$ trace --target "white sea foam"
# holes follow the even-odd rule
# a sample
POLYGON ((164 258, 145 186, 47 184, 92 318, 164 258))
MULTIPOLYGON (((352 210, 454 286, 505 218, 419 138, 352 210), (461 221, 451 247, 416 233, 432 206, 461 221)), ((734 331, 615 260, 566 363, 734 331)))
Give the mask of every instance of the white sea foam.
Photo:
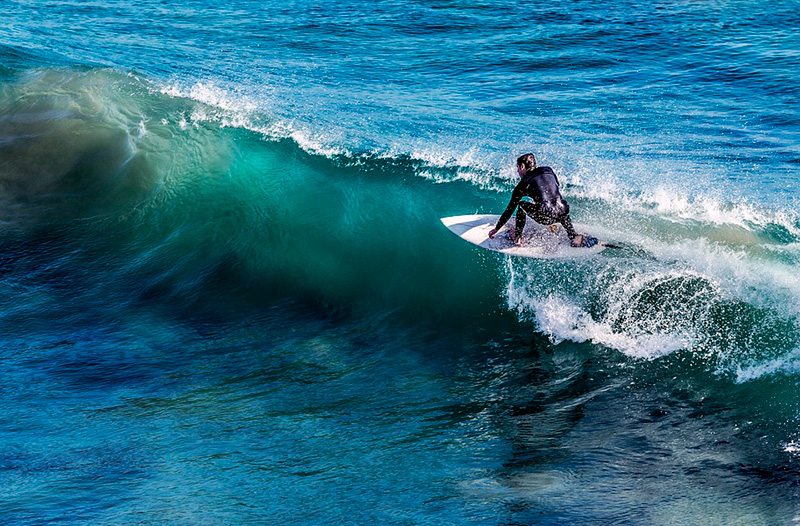
POLYGON ((690 221, 711 226, 737 226, 747 230, 775 225, 785 228, 792 236, 800 236, 800 216, 792 210, 784 209, 771 209, 758 206, 741 198, 730 200, 706 193, 689 193, 688 189, 659 185, 642 190, 631 189, 630 185, 621 185, 612 180, 583 184, 578 177, 578 183, 568 189, 571 196, 602 202, 618 211, 631 212, 646 217, 656 217, 661 220, 679 223, 690 221))
MULTIPOLYGON (((720 373, 733 375, 738 383, 771 375, 800 373, 800 351, 787 352, 774 359, 780 348, 766 349, 750 341, 746 334, 775 330, 782 324, 800 320, 800 277, 790 265, 751 256, 746 252, 700 239, 672 242, 653 241, 650 246, 654 259, 644 260, 639 258, 603 260, 603 256, 594 259, 590 269, 568 262, 569 273, 585 276, 586 283, 579 289, 557 281, 558 270, 550 278, 538 271, 529 275, 530 267, 508 260, 507 300, 510 308, 535 321, 539 329, 555 342, 566 340, 601 344, 635 358, 653 359, 684 349, 693 349, 717 355, 720 373), (719 340, 721 333, 728 333, 728 328, 718 326, 712 315, 720 304, 740 302, 776 320, 777 326, 747 327, 754 322, 746 313, 742 313, 739 341, 719 340), (549 278, 554 284, 541 284, 549 278), (765 352, 773 357, 764 359, 765 352)), ((739 319, 729 319, 728 323, 739 323, 739 319)))
POLYGON ((615 331, 608 321, 595 321, 590 314, 565 298, 556 296, 550 296, 535 306, 536 319, 542 329, 556 341, 567 339, 578 342, 588 341, 618 350, 629 356, 637 358, 653 359, 693 345, 693 339, 685 334, 656 333, 650 334, 637 331, 615 331))
POLYGON ((211 82, 200 82, 185 86, 177 83, 161 86, 159 90, 162 93, 175 98, 188 98, 202 103, 206 105, 229 111, 250 113, 256 110, 259 106, 253 101, 240 95, 235 95, 228 89, 219 86, 215 83, 211 82))
POLYGON ((479 186, 485 190, 500 192, 506 188, 498 183, 496 178, 489 173, 472 170, 457 170, 451 173, 444 173, 439 171, 423 169, 417 171, 417 175, 430 180, 438 184, 451 183, 455 181, 462 181, 479 186))
POLYGON ((594 317, 580 302, 577 296, 571 298, 566 292, 554 291, 541 297, 529 291, 529 280, 538 278, 518 273, 510 262, 509 268, 511 277, 507 290, 509 306, 524 316, 532 316, 541 331, 549 336, 556 343, 566 340, 582 343, 587 341, 609 347, 635 358, 653 359, 695 345, 697 338, 692 326, 678 324, 660 323, 672 327, 664 329, 652 329, 663 320, 653 319, 651 314, 648 323, 625 323, 626 319, 636 320, 635 313, 629 312, 633 296, 659 280, 660 276, 641 276, 637 279, 635 275, 629 273, 606 290, 607 311, 600 317, 594 317))
MULTIPOLYGON (((356 147, 347 143, 347 133, 334 127, 323 127, 298 118, 284 116, 266 99, 254 99, 210 82, 201 82, 186 86, 176 83, 160 87, 157 91, 170 97, 190 99, 202 104, 193 108, 188 117, 184 114, 178 124, 183 128, 205 122, 217 122, 220 126, 245 129, 258 133, 266 140, 290 139, 306 152, 331 158, 342 156, 350 157, 357 162, 359 158, 391 159, 404 157, 420 162, 432 169, 420 169, 418 175, 440 183, 464 181, 491 191, 502 191, 508 189, 509 183, 506 177, 497 178, 496 161, 497 153, 485 151, 476 146, 469 147, 444 145, 458 143, 457 137, 448 141, 432 143, 409 138, 407 144, 401 145, 397 142, 356 147), (452 169, 446 173, 438 169, 452 169)), ((511 168, 499 171, 510 177, 511 168)))
POLYGON ((267 140, 291 139, 303 150, 313 154, 331 157, 352 154, 348 149, 337 144, 335 134, 327 130, 312 131, 311 126, 294 119, 282 118, 275 113, 265 98, 257 100, 211 83, 201 82, 187 87, 175 83, 161 87, 160 92, 171 97, 191 99, 203 105, 194 107, 188 119, 184 116, 179 123, 182 129, 189 125, 196 125, 203 122, 216 122, 222 127, 227 127, 244 129, 257 133, 267 140))
POLYGON ((778 261, 762 258, 752 254, 742 248, 729 247, 700 238, 691 240, 682 240, 671 243, 651 240, 647 245, 656 258, 664 263, 687 268, 713 283, 731 297, 761 308, 773 308, 780 305, 781 311, 791 316, 800 317, 800 276, 794 267, 778 261))
POLYGON ((800 349, 796 349, 780 357, 749 365, 737 365, 734 372, 737 384, 746 382, 767 376, 773 376, 778 374, 793 375, 800 373, 800 349))

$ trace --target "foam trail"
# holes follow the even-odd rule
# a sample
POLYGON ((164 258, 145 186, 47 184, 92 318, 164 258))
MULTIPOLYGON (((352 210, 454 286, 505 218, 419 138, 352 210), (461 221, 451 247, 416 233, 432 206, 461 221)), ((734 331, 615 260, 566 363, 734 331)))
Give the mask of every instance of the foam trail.
POLYGON ((535 282, 543 276, 527 274, 528 268, 518 268, 510 261, 508 270, 511 277, 507 290, 509 306, 524 315, 531 314, 539 328, 557 342, 565 340, 580 342, 588 341, 616 349, 631 357, 653 359, 694 345, 698 342, 697 326, 681 323, 675 316, 682 302, 695 303, 691 308, 701 310, 711 290, 701 287, 694 291, 694 299, 680 293, 681 284, 685 279, 690 283, 698 277, 687 274, 673 274, 666 272, 644 272, 632 269, 619 275, 610 269, 594 278, 586 276, 587 281, 580 283, 578 287, 562 286, 552 287, 535 282), (655 309, 646 310, 647 293, 660 287, 672 289, 677 298, 673 301, 673 308, 659 311, 655 309), (595 313, 586 305, 587 301, 603 304, 602 312, 595 313), (676 287, 671 282, 679 282, 676 287))
POLYGON ((738 381, 747 381, 769 375, 797 373, 797 348, 800 323, 800 282, 793 269, 780 262, 755 258, 742 251, 733 251, 702 239, 672 245, 665 243, 654 246, 651 260, 628 256, 606 257, 608 251, 584 263, 568 261, 557 267, 508 260, 509 279, 506 293, 509 307, 534 320, 538 328, 556 342, 566 340, 602 344, 635 358, 654 359, 679 351, 699 353, 710 358, 708 364, 722 374, 730 374, 738 381))

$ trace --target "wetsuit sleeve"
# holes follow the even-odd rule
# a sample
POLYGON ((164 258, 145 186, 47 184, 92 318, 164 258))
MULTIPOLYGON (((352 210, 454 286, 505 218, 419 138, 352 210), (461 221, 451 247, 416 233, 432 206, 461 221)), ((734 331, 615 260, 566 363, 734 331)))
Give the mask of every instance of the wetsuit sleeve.
POLYGON ((523 184, 519 183, 515 188, 508 206, 499 219, 495 228, 498 230, 504 226, 512 216, 524 195, 523 184))

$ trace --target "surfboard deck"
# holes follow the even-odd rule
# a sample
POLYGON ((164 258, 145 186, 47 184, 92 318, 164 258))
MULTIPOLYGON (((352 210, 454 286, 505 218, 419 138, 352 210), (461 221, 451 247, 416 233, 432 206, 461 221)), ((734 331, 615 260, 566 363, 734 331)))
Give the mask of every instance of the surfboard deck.
MULTIPOLYGON (((597 254, 607 248, 602 240, 594 246, 587 248, 572 246, 562 226, 557 224, 558 229, 554 232, 548 227, 529 219, 523 232, 522 246, 516 246, 511 239, 509 229, 515 228, 515 218, 510 220, 493 239, 488 238, 488 233, 496 224, 500 216, 489 214, 476 214, 441 218, 441 222, 452 232, 466 241, 485 249, 514 256, 545 259, 574 258, 583 258, 597 254)), ((576 231, 580 233, 587 233, 588 228, 584 225, 574 224, 576 231)))

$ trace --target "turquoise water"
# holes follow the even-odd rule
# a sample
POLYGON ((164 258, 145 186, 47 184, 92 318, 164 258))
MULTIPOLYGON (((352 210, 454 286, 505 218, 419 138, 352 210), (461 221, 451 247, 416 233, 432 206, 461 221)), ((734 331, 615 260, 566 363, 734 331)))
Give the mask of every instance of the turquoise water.
POLYGON ((547 524, 793 524, 800 520, 800 401, 796 393, 800 376, 800 224, 795 197, 800 189, 800 4, 793 2, 553 2, 523 6, 503 0, 351 3, 99 1, 5 2, 0 6, 0 513, 3 524, 547 524), (593 225, 593 234, 631 246, 580 262, 507 259, 461 242, 440 225, 440 216, 501 212, 514 182, 513 158, 529 150, 558 173, 576 222, 593 225))

